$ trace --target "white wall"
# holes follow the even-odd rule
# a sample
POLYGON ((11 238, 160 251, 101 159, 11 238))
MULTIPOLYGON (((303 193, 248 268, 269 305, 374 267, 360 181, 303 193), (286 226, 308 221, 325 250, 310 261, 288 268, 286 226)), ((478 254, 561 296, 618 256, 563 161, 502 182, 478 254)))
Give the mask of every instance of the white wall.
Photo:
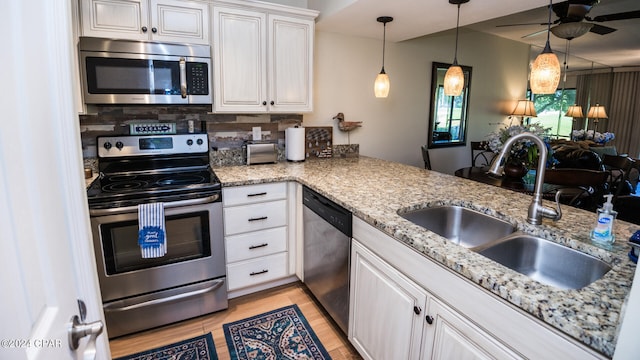
MULTIPOLYGON (((382 59, 382 41, 317 31, 315 47, 314 102, 314 112, 304 116, 303 126, 334 126, 334 143, 339 144, 359 143, 361 154, 418 166, 423 165, 419 148, 427 142, 428 119, 430 100, 431 63, 435 61, 442 62, 451 62, 453 58, 455 32, 451 31, 398 43, 386 42, 385 69, 390 76, 391 88, 389 97, 385 99, 375 98, 373 94, 373 82, 381 67, 382 59), (343 112, 347 121, 363 121, 363 126, 351 132, 348 136, 337 129, 337 122, 331 118, 339 112, 343 112)), ((505 115, 515 103, 511 101, 524 97, 526 87, 529 46, 524 44, 472 31, 462 30, 460 34, 458 56, 459 64, 473 66, 469 117, 468 140, 481 140, 508 119, 505 115)), ((433 170, 452 174, 456 169, 470 165, 470 151, 467 146, 430 150, 433 170)))

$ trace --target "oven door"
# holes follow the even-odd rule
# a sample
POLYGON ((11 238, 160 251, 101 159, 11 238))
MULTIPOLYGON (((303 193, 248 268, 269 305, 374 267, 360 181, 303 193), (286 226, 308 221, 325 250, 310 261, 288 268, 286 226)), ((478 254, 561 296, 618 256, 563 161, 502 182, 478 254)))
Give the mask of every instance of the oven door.
POLYGON ((142 258, 138 240, 138 211, 125 208, 122 213, 118 213, 118 209, 109 209, 109 215, 91 217, 92 230, 100 285, 104 302, 167 289, 225 276, 225 261, 222 224, 222 206, 220 201, 196 205, 176 206, 172 203, 165 203, 165 228, 167 239, 167 254, 162 257, 147 259, 142 258))

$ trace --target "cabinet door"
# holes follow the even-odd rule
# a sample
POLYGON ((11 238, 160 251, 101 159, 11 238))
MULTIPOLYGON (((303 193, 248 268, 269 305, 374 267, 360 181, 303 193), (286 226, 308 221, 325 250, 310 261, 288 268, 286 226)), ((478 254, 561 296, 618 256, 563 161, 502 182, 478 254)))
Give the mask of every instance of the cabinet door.
POLYGON ((429 297, 426 315, 429 319, 425 323, 422 359, 453 359, 462 360, 517 359, 521 357, 471 322, 435 298, 429 297))
POLYGON ((214 109, 218 112, 267 112, 267 96, 266 73, 267 69, 266 52, 267 37, 266 30, 266 14, 257 12, 219 7, 214 7, 213 14, 214 59, 218 59, 214 64, 214 109))
POLYGON ((83 36, 102 37, 141 40, 148 39, 149 35, 148 12, 147 0, 82 0, 81 4, 82 18, 82 30, 83 36), (146 34, 143 29, 148 29, 146 34))
POLYGON ((384 262, 380 258, 354 240, 352 248, 350 306, 349 340, 365 359, 417 359, 419 355, 424 312, 426 301, 426 293, 420 288, 396 270, 384 262))
POLYGON ((313 47, 314 21, 275 15, 269 15, 269 35, 270 43, 268 47, 270 63, 269 68, 269 110, 273 112, 312 112, 313 47))
POLYGON ((151 0, 151 38, 154 40, 205 44, 209 44, 209 27, 208 4, 204 3, 172 0, 151 0))

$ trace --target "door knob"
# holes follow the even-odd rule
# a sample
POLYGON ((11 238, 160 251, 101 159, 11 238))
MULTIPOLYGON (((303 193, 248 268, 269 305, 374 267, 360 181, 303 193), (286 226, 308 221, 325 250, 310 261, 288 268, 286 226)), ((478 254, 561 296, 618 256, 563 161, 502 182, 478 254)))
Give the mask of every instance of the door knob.
POLYGON ((68 331, 68 341, 70 349, 74 351, 78 349, 80 339, 89 335, 90 338, 84 353, 84 359, 94 359, 96 352, 96 338, 102 333, 104 325, 100 320, 90 323, 85 323, 81 322, 80 317, 75 314, 71 319, 71 325, 68 331))

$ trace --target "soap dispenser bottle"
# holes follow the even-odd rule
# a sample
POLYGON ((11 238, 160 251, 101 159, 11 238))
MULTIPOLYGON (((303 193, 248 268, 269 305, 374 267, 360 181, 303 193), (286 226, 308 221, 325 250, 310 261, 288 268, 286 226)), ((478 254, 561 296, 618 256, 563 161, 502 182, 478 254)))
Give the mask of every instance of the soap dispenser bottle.
POLYGON ((615 237, 613 233, 613 227, 617 212, 613 210, 612 198, 613 194, 605 195, 606 201, 601 208, 597 208, 597 220, 596 225, 591 232, 591 240, 598 243, 607 245, 611 244, 615 241, 615 237))

